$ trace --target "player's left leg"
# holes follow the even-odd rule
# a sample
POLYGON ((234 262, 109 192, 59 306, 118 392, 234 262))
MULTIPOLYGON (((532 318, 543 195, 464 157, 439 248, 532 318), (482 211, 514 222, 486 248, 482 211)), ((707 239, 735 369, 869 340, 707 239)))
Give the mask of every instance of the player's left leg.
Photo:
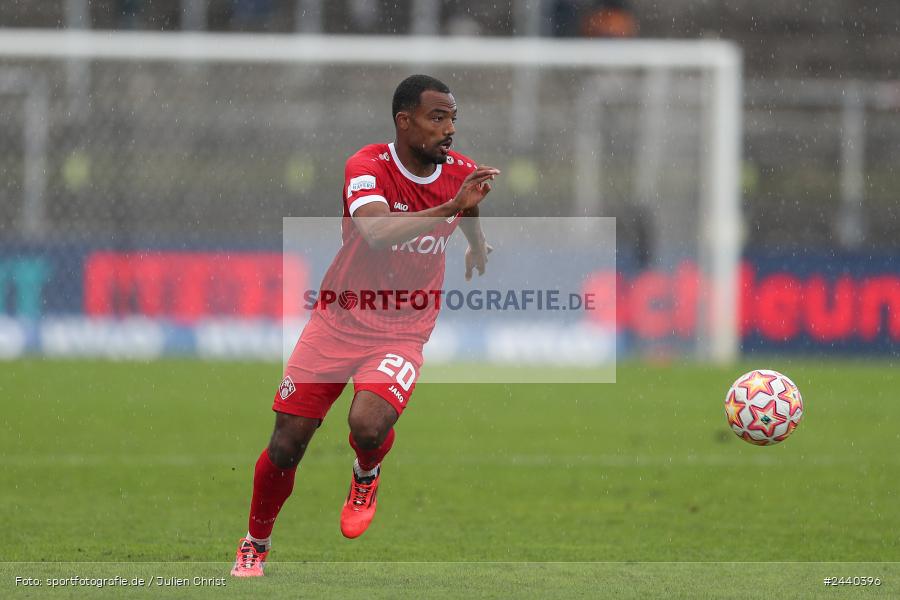
POLYGON ((358 537, 367 529, 375 513, 378 486, 380 482, 380 464, 393 445, 395 434, 393 427, 399 416, 399 412, 381 396, 369 390, 359 390, 354 397, 348 419, 350 427, 349 441, 356 454, 350 488, 341 515, 341 530, 343 535, 348 538, 358 537))
POLYGON ((355 392, 348 419, 350 427, 350 443, 356 454, 350 488, 341 515, 341 532, 348 538, 358 537, 367 529, 375 514, 377 491, 380 482, 381 462, 393 446, 395 435, 394 424, 405 409, 414 390, 422 360, 421 344, 392 344, 389 352, 374 352, 363 361, 353 375, 355 392))

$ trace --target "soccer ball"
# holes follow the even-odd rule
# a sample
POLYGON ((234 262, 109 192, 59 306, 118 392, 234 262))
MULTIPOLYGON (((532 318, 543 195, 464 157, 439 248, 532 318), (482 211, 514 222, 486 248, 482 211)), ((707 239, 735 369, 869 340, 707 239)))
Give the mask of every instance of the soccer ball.
POLYGON ((771 445, 783 441, 795 430, 803 416, 803 402, 798 388, 787 376, 772 370, 754 370, 739 377, 730 388, 725 399, 725 413, 729 425, 736 435, 747 442, 757 445, 771 445))

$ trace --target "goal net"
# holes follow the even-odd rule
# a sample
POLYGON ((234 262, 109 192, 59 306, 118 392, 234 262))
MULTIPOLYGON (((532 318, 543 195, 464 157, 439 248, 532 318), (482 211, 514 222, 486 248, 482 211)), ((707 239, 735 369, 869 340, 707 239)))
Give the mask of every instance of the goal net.
MULTIPOLYGON (((277 288, 284 217, 339 217, 344 160, 362 145, 394 139, 389 100, 397 83, 412 72, 427 72, 449 83, 460 107, 455 148, 504 171, 481 213, 494 218, 615 218, 615 263, 584 274, 585 290, 617 289, 617 312, 603 314, 616 327, 619 356, 692 356, 720 361, 732 360, 737 350, 737 274, 739 254, 740 56, 734 45, 721 41, 628 41, 319 36, 6 30, 0 33, 0 165, 5 175, 0 220, 4 225, 0 257, 14 261, 21 293, 7 291, 5 328, 20 329, 7 352, 102 353, 116 338, 139 354, 196 353, 202 356, 280 355, 279 306, 270 299, 277 288)), ((554 247, 544 236, 533 241, 550 256, 554 247)))

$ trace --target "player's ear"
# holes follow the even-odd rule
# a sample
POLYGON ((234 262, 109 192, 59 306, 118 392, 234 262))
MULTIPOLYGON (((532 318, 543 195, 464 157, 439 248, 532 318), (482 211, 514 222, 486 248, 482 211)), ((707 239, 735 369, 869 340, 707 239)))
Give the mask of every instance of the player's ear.
POLYGON ((404 131, 409 129, 410 123, 410 117, 409 113, 403 111, 399 111, 395 116, 395 126, 399 129, 404 131))

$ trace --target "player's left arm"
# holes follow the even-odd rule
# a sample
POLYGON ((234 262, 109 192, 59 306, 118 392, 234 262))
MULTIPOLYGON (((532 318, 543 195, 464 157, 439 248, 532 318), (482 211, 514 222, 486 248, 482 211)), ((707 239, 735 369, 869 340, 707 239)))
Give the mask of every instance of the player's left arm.
POLYGON ((493 249, 486 241, 479 217, 479 208, 477 205, 461 212, 462 219, 459 226, 466 237, 469 245, 465 257, 465 281, 471 280, 473 270, 477 270, 480 277, 484 274, 489 254, 493 249))

